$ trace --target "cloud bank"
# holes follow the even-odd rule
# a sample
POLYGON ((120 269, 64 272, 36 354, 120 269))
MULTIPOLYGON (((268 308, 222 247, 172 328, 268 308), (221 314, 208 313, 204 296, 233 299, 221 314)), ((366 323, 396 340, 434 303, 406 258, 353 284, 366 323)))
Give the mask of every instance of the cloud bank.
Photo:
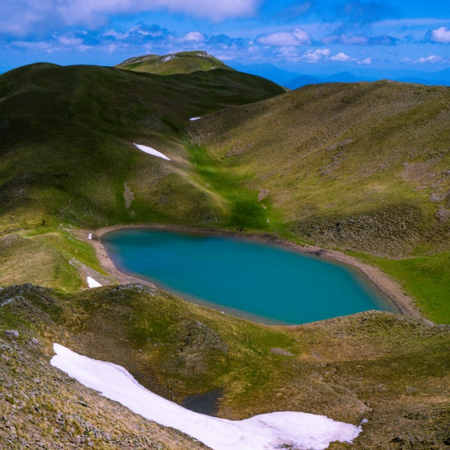
POLYGON ((78 0, 2 0, 2 5, 0 19, 0 33, 21 36, 44 29, 63 26, 83 25, 93 27, 104 24, 109 17, 116 14, 135 14, 164 9, 174 13, 186 14, 194 17, 205 18, 215 21, 220 21, 225 19, 251 16, 256 13, 260 0, 222 0, 218 2, 208 0, 78 0))

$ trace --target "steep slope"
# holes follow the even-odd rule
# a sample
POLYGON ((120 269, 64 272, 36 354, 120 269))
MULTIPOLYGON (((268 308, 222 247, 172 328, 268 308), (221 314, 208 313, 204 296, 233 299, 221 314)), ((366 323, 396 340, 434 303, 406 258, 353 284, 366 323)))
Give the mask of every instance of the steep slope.
POLYGON ((226 211, 222 201, 198 186, 190 175, 192 170, 183 146, 184 128, 190 117, 197 116, 232 105, 258 101, 283 92, 281 88, 266 80, 237 72, 219 69, 190 75, 176 75, 164 77, 109 68, 81 66, 61 67, 45 64, 37 64, 12 71, 0 77, 0 157, 2 161, 0 172, 1 227, 23 226, 30 222, 39 223, 46 219, 92 225, 130 221, 203 221, 214 220, 226 211), (132 145, 136 142, 157 148, 173 160, 169 163, 141 152, 132 145))
POLYGON ((326 415, 334 419, 358 424, 365 418, 368 422, 353 445, 333 444, 330 449, 347 448, 363 449, 404 448, 412 439, 414 449, 445 449, 450 439, 448 424, 450 409, 448 402, 450 361, 448 357, 450 334, 449 327, 381 312, 370 312, 298 327, 275 328, 254 324, 187 303, 167 293, 140 285, 128 285, 90 290, 68 296, 30 285, 9 287, 0 291, 0 351, 2 355, 0 396, 7 400, 0 402, 0 446, 15 448, 42 441, 50 448, 56 448, 56 444, 94 443, 95 448, 201 448, 173 430, 167 430, 145 421, 118 405, 104 399, 50 367, 51 343, 58 342, 80 353, 124 366, 144 385, 168 398, 180 401, 190 394, 220 389, 219 416, 232 419, 240 419, 275 410, 300 411, 326 415), (6 330, 17 330, 20 335, 16 336, 6 330))
POLYGON ((305 241, 355 252, 365 252, 382 257, 422 256, 427 258, 439 251, 441 256, 425 265, 423 260, 409 260, 415 280, 423 267, 421 279, 428 280, 428 288, 414 287, 404 279, 409 275, 396 265, 376 260, 383 268, 391 267, 390 273, 402 279, 434 320, 450 320, 450 309, 445 294, 450 284, 445 268, 449 261, 450 244, 450 153, 448 144, 450 140, 450 90, 445 87, 430 87, 387 82, 313 85, 254 105, 226 109, 190 126, 192 138, 224 173, 238 174, 247 181, 243 184, 246 188, 264 193, 262 204, 274 206, 269 215, 272 230, 305 241), (440 293, 432 286, 440 286, 440 293))
MULTIPOLYGON (((53 298, 50 291, 29 286, 19 286, 2 292, 12 294, 11 304, 1 306, 0 323, 0 352, 1 356, 0 373, 1 384, 0 391, 0 447, 4 449, 45 448, 50 449, 77 448, 122 449, 201 449, 207 447, 175 430, 163 427, 131 412, 126 408, 101 396, 96 392, 79 384, 62 372, 50 366, 49 361, 53 354, 51 336, 65 333, 59 319, 65 316, 67 306, 53 298), (5 333, 5 326, 17 326, 21 332, 16 337, 14 333, 5 333)), ((5 302, 4 296, 0 304, 5 302)))
POLYGON ((117 65, 118 68, 140 72, 151 73, 161 75, 184 74, 188 74, 199 71, 208 71, 214 69, 224 69, 232 71, 234 70, 216 58, 203 51, 185 51, 161 56, 155 55, 148 55, 131 58, 117 65))

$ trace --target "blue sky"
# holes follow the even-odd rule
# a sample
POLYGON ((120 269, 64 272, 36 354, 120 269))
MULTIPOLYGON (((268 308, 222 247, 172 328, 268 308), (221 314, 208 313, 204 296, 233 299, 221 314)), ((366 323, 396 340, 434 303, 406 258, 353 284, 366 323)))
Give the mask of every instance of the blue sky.
POLYGON ((205 50, 232 65, 256 65, 269 63, 285 70, 304 74, 323 75, 345 71, 381 78, 403 72, 437 72, 450 68, 450 2, 441 0, 429 2, 416 0, 403 1, 363 0, 220 0, 57 0, 2 0, 0 19, 0 73, 25 64, 44 61, 60 64, 89 64, 114 65, 130 57, 149 53, 164 54, 184 50, 205 50))

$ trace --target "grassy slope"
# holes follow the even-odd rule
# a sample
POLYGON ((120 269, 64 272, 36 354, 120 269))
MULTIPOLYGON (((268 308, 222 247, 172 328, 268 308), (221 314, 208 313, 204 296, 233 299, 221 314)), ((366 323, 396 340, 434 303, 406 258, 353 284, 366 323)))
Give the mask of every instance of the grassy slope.
POLYGON ((131 58, 116 66, 118 68, 140 72, 151 73, 161 75, 171 75, 180 73, 187 74, 193 73, 199 71, 207 71, 218 68, 233 71, 235 70, 225 64, 221 61, 205 52, 199 51, 190 51, 188 52, 180 52, 168 55, 161 56, 155 55, 149 55, 131 58))
POLYGON ((450 90, 444 87, 431 87, 385 82, 350 84, 331 84, 307 87, 260 103, 227 109, 191 124, 191 139, 202 147, 210 159, 219 163, 219 170, 225 175, 230 174, 243 180, 242 186, 255 192, 264 189, 271 190, 265 202, 273 203, 273 210, 269 212, 270 230, 288 238, 356 252, 363 252, 381 257, 374 261, 394 277, 403 281, 406 289, 419 300, 424 312, 433 320, 447 323, 450 306, 447 299, 448 283, 442 278, 442 290, 435 287, 439 274, 443 272, 450 241, 450 154, 448 150, 450 110, 450 90), (429 261, 428 268, 419 281, 417 274, 424 257, 429 261), (423 259, 404 259, 412 255, 423 259))
MULTIPOLYGON (((333 418, 359 424, 364 417, 370 420, 353 446, 335 445, 330 448, 354 448, 358 449, 401 448, 412 438, 416 449, 444 448, 449 439, 448 420, 450 413, 448 398, 450 361, 447 350, 450 343, 449 328, 386 313, 373 312, 297 327, 275 328, 250 323, 187 303, 172 295, 138 285, 125 285, 120 287, 102 288, 65 296, 29 286, 10 287, 0 292, 0 304, 8 298, 14 301, 2 307, 0 318, 0 335, 7 328, 17 328, 21 334, 19 342, 23 347, 32 335, 45 344, 46 351, 40 361, 49 360, 51 342, 59 342, 83 354, 124 365, 145 385, 165 396, 179 401, 187 395, 223 387, 224 395, 220 404, 220 416, 237 419, 275 410, 295 410, 327 415, 333 418)), ((65 388, 59 384, 58 407, 62 395, 73 397, 73 384, 65 388)), ((15 377, 30 377, 29 370, 23 365, 15 377)), ((36 415, 25 400, 24 423, 29 422, 25 414, 36 415)), ((75 405, 68 401, 64 412, 71 415, 75 405)), ((47 394, 45 404, 50 403, 53 394, 47 394)), ((95 400, 89 395, 88 404, 95 404, 95 400)), ((120 416, 122 409, 116 410, 113 417, 120 416)), ((2 387, 4 393, 12 395, 8 388, 2 387)), ((114 427, 116 435, 124 431, 114 427)), ((1 403, 0 412, 8 405, 1 403)), ((87 390, 81 390, 83 398, 87 390)), ((46 419, 51 422, 52 413, 46 419)))
POLYGON ((87 286, 86 277, 91 276, 102 284, 110 284, 116 282, 104 270, 99 264, 93 247, 85 240, 79 238, 72 231, 61 228, 42 227, 36 230, 26 231, 0 237, 0 265, 2 269, 1 280, 2 285, 9 285, 32 281, 42 286, 56 289, 63 292, 72 292, 87 286))
POLYGON ((191 169, 182 146, 181 137, 183 128, 190 117, 219 109, 228 105, 257 101, 282 92, 281 88, 270 82, 236 72, 218 70, 190 75, 177 75, 166 77, 134 73, 117 69, 79 66, 61 67, 46 65, 34 65, 15 70, 0 77, 1 168, 0 175, 0 202, 3 214, 0 219, 2 227, 22 226, 30 222, 38 223, 47 215, 51 219, 90 226, 129 221, 201 221, 212 210, 220 215, 224 207, 189 179, 191 169), (151 145, 168 154, 174 161, 170 164, 141 152, 132 146, 133 141, 151 145), (136 197, 131 209, 127 210, 123 196, 126 181, 136 197))
POLYGON ((400 282, 403 287, 408 291, 412 293, 418 305, 425 315, 433 320, 437 323, 450 323, 450 307, 449 303, 450 281, 450 274, 448 269, 450 266, 450 252, 444 251, 435 254, 411 257, 402 259, 395 259, 379 258, 368 255, 360 255, 361 259, 365 260, 370 264, 377 265, 400 282))
POLYGON ((232 228, 237 226, 239 228, 246 227, 247 229, 260 230, 267 228, 267 211, 258 203, 258 193, 253 190, 245 188, 244 184, 245 178, 230 171, 226 172, 222 169, 220 160, 212 157, 205 148, 195 144, 187 143, 186 148, 190 156, 190 160, 197 173, 197 179, 200 185, 206 186, 226 200, 230 206, 230 211, 228 217, 220 225, 227 228, 232 228))

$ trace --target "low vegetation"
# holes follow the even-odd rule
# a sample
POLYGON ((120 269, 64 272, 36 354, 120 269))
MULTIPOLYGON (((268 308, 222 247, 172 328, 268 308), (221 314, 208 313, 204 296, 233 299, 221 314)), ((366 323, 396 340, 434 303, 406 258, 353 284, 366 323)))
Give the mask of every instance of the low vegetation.
POLYGON ((92 390, 84 387, 68 376, 50 365, 49 361, 53 355, 52 342, 49 332, 64 333, 60 325, 55 323, 61 316, 61 311, 52 301, 48 291, 39 289, 33 295, 29 286, 23 286, 7 293, 15 295, 11 306, 3 306, 0 316, 0 352, 2 364, 0 364, 0 447, 6 449, 44 448, 49 449, 74 448, 119 449, 153 449, 157 450, 202 449, 204 445, 173 429, 163 427, 143 419, 118 403, 108 400, 92 390), (11 326, 19 328, 21 333, 4 333, 11 326))

